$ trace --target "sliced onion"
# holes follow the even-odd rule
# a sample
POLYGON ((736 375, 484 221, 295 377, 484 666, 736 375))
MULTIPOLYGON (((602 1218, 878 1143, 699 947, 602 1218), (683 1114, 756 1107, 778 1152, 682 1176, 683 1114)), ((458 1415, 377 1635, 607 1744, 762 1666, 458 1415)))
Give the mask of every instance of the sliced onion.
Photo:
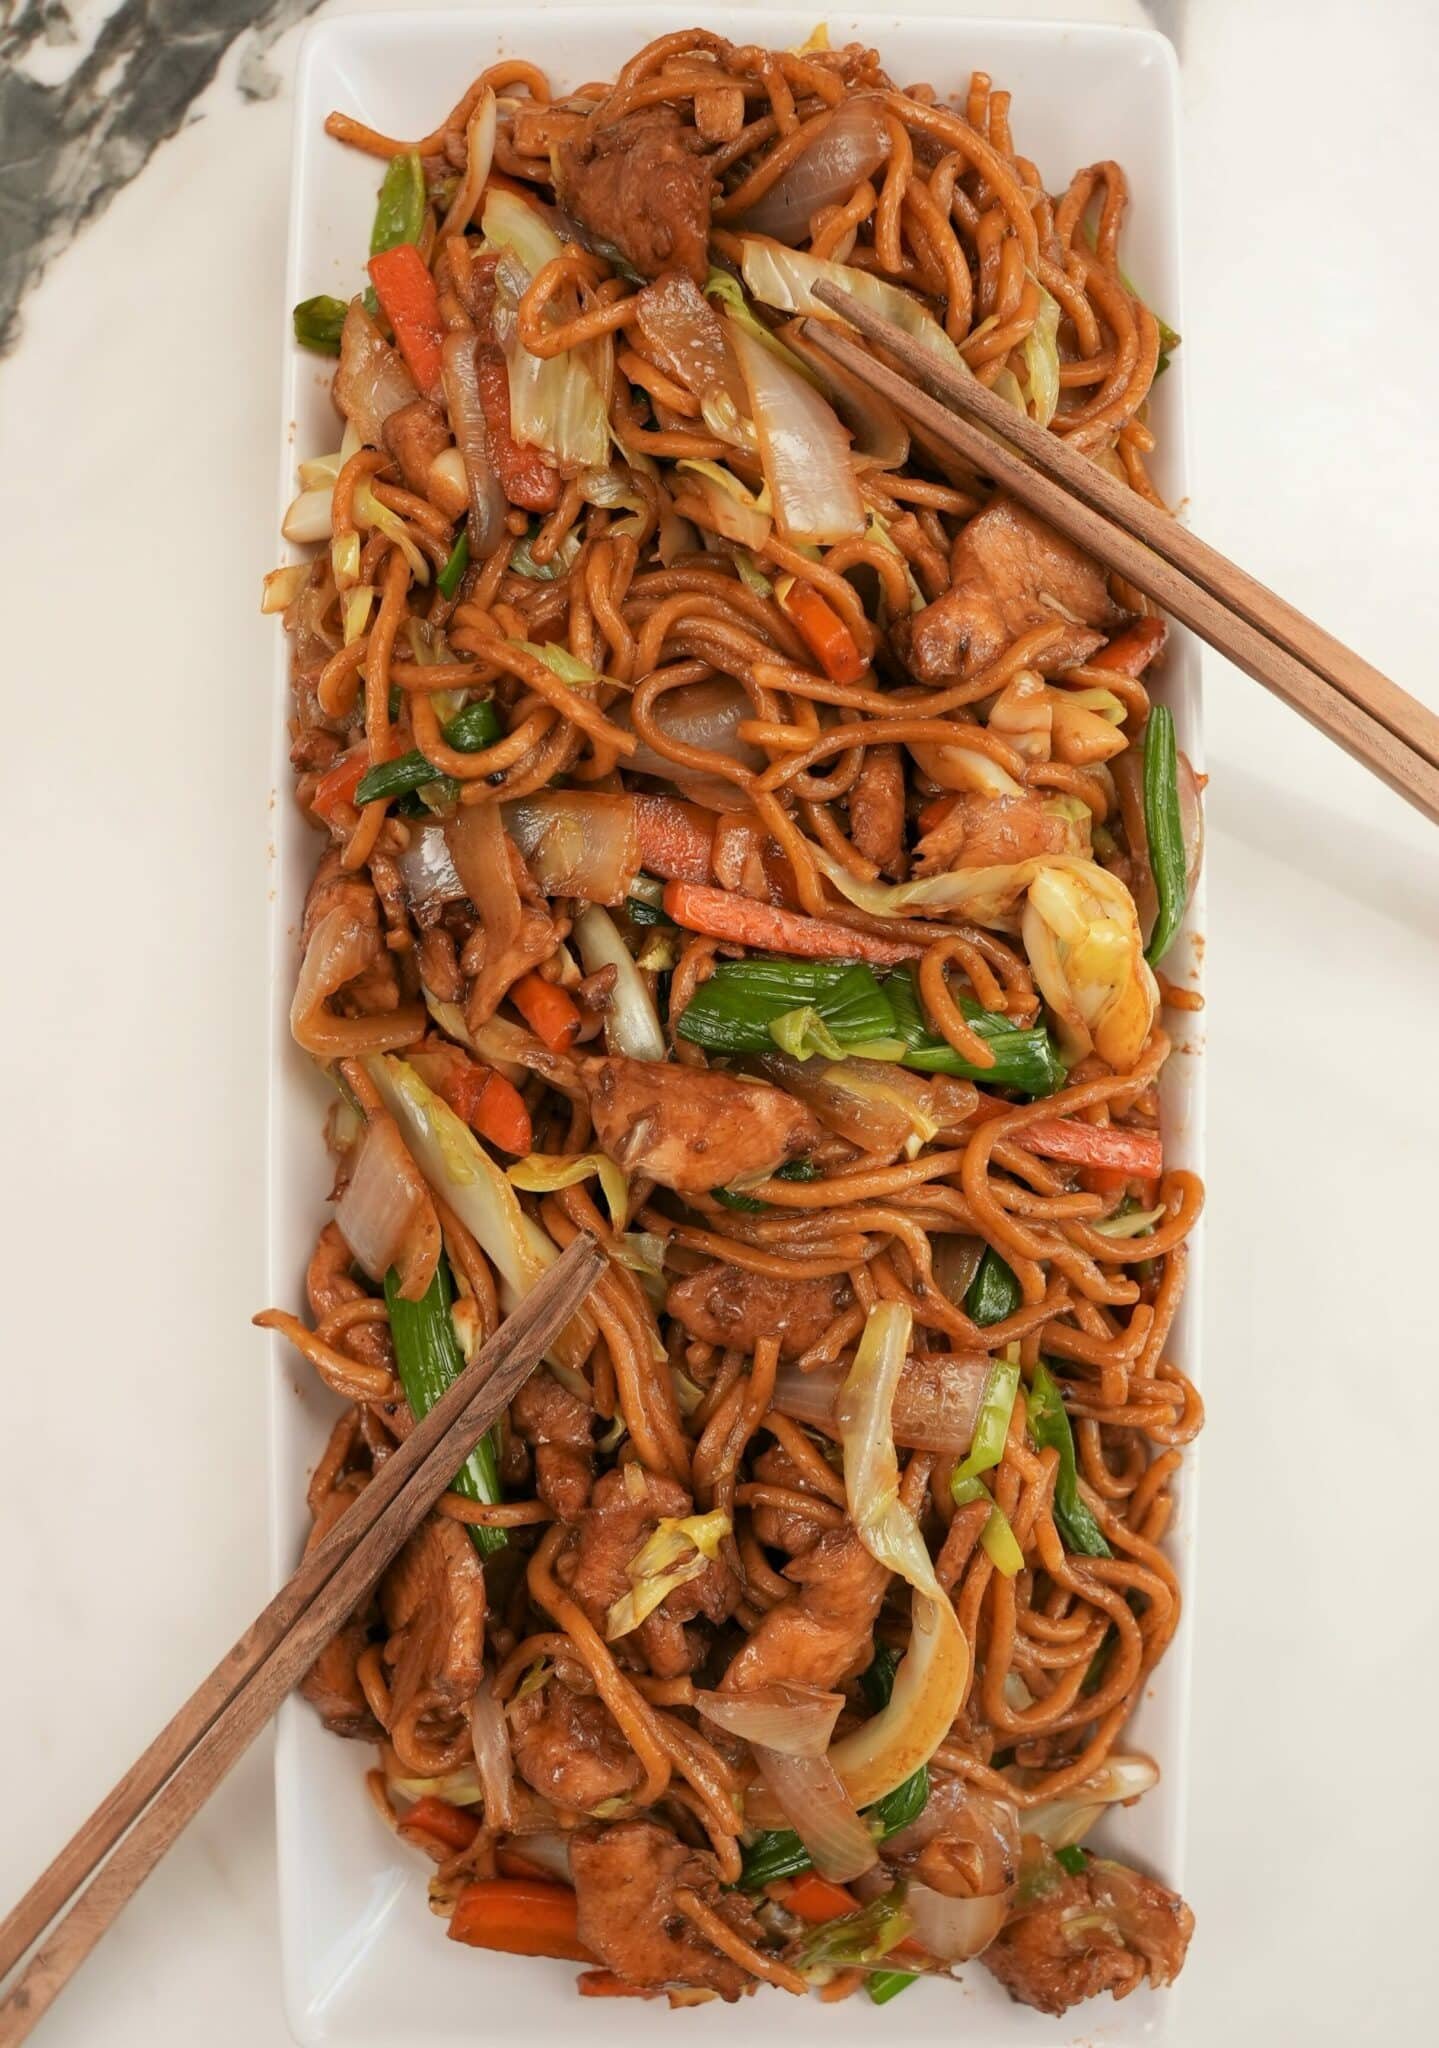
POLYGON ((899 414, 883 399, 874 394, 861 381, 823 354, 816 346, 800 321, 787 323, 780 331, 784 344, 802 358, 814 374, 853 438, 854 459, 862 467, 889 471, 903 466, 909 456, 910 434, 899 414))
POLYGON ((612 920, 600 906, 591 903, 575 918, 574 933, 587 974, 593 974, 610 965, 616 969, 616 980, 604 1018, 606 1044, 610 1051, 640 1060, 664 1061, 667 1055, 666 1041, 650 994, 633 956, 612 920))
POLYGON ((486 1828, 508 1832, 513 1830, 516 1820, 512 1756, 505 1710, 495 1697, 491 1677, 486 1672, 472 1700, 470 1714, 471 1733, 477 1768, 484 1796, 484 1820, 486 1828))
POLYGON ((485 85, 471 114, 466 131, 466 162, 465 173, 439 231, 439 240, 466 231, 490 174, 497 128, 497 104, 493 91, 485 85))
POLYGON ((996 1938, 1009 1912, 1009 1893, 1004 1891, 981 1898, 952 1898, 921 1883, 910 1882, 904 1897, 913 1921, 913 1937, 926 1952, 944 1962, 961 1962, 979 1955, 996 1938))
POLYGON ((419 396, 417 387, 399 352, 388 344, 359 298, 350 303, 342 328, 339 366, 334 379, 333 396, 339 411, 354 425, 365 445, 383 449, 383 428, 390 415, 419 396))
POLYGON ((943 1851, 952 1846, 963 1851, 964 1891, 979 1890, 986 1894, 1004 1891, 1014 1885, 1021 1858, 1020 1820, 1012 1799, 983 1791, 959 1778, 942 1778, 933 1786, 929 1801, 917 1818, 886 1841, 886 1858, 903 1862, 936 1844, 940 1853, 923 1859, 916 1874, 947 1894, 955 1888, 939 1878, 946 1860, 943 1851))
POLYGON ((522 908, 498 805, 490 804, 464 805, 444 827, 447 844, 465 893, 478 912, 487 938, 482 966, 471 987, 466 1011, 470 1017, 485 1018, 492 1014, 513 979, 509 956, 521 932, 522 908))
POLYGON ((381 1282, 392 1266, 399 1265, 420 1207, 430 1208, 430 1223, 434 1228, 434 1256, 417 1294, 422 1295, 431 1278, 438 1253, 438 1231, 424 1186, 417 1174, 393 1118, 382 1113, 370 1118, 347 1184, 336 1207, 335 1220, 353 1255, 373 1281, 381 1282))
POLYGON ((786 542, 827 543, 862 536, 866 522, 846 432, 832 408, 793 366, 731 319, 726 325, 745 377, 764 470, 780 531, 786 542))
POLYGON ((594 792, 549 790, 503 804, 504 826, 525 859, 538 886, 549 896, 580 897, 593 903, 621 904, 640 865, 634 802, 630 797, 594 792))
POLYGON ((974 1086, 945 1077, 920 1076, 888 1062, 860 1057, 831 1061, 820 1059, 796 1060, 781 1052, 761 1054, 755 1063, 774 1081, 807 1105, 827 1127, 868 1152, 891 1159, 935 1137, 959 1132, 973 1115, 978 1097, 974 1086))
POLYGON ((282 521, 281 530, 284 538, 296 544, 314 544, 330 537, 332 530, 332 486, 303 490, 289 505, 282 521))
POLYGON ((292 1035, 303 1049, 323 1059, 387 1050, 410 1043, 421 1034, 423 1013, 413 1004, 402 1005, 398 1010, 355 1018, 335 1017, 325 1008, 327 1000, 352 980, 374 966, 379 951, 375 934, 340 904, 320 918, 309 938, 293 996, 290 1016, 292 1035))
POLYGON ((831 1761, 825 1756, 795 1756, 754 1744, 753 1753, 762 1779, 809 1853, 817 1871, 834 1882, 845 1882, 874 1867, 879 1858, 874 1836, 859 1815, 831 1761))
POLYGON ((434 905, 463 900, 466 893, 452 858, 442 825, 435 823, 410 827, 410 843, 397 858, 412 910, 417 912, 434 905))
POLYGON ((845 1699, 842 1694, 780 1680, 745 1693, 695 1692, 694 1704, 703 1716, 746 1742, 793 1757, 822 1757, 845 1699))
POLYGON ((718 437, 739 446, 754 447, 754 434, 748 418, 748 398, 744 381, 718 314, 692 279, 672 270, 644 287, 633 302, 637 321, 653 358, 700 401, 705 421, 718 437))
POLYGON ((1158 1782, 1159 1772, 1153 1761, 1141 1755, 1111 1755, 1102 1767, 1064 1796, 1029 1809, 1022 1816, 1023 1832, 1041 1839, 1054 1849, 1077 1843, 1100 1816, 1106 1804, 1126 1803, 1140 1797, 1158 1782))
POLYGON ((868 1806, 884 1796, 930 1758, 948 1734, 968 1682, 971 1661, 968 1645, 949 1597, 939 1585, 919 1524, 899 1499, 897 1459, 892 1431, 893 1398, 908 1354, 912 1322, 908 1308, 885 1301, 871 1312, 837 1406, 849 1511, 862 1542, 879 1563, 906 1580, 913 1590, 910 1640, 886 1708, 832 1748, 830 1757, 856 1807, 868 1806))
POLYGON ((534 1832, 522 1832, 514 1835, 511 1846, 523 1857, 559 1881, 568 1884, 572 1882, 569 1837, 556 1830, 545 1829, 534 1832))
MULTIPOLYGON (((765 766, 765 755, 738 735, 739 723, 755 714, 748 695, 738 683, 726 676, 715 676, 665 692, 656 702, 655 722, 665 734, 684 748, 714 753, 756 774, 765 766)), ((628 765, 632 771, 672 782, 709 808, 752 809, 749 798, 721 777, 669 758, 641 739, 628 765), (724 801, 712 801, 718 791, 724 801)))
POLYGON ((438 452, 430 464, 427 477, 427 492, 432 502, 452 520, 467 514, 469 506, 468 477, 460 450, 452 445, 438 452))
POLYGON ((450 423, 464 467, 469 499, 467 530, 471 558, 484 559, 493 554, 506 536, 507 502, 490 455, 488 433, 480 395, 476 352, 478 344, 474 333, 451 332, 442 344, 442 384, 450 423))
MULTIPOLYGON (((895 1440, 905 1447, 956 1456, 968 1450, 992 1365, 983 1353, 929 1354, 912 1356, 906 1363, 895 1388, 892 1423, 895 1440)), ((837 1406, 845 1374, 843 1366, 823 1366, 805 1373, 792 1363, 780 1363, 773 1402, 779 1413, 820 1428, 832 1436, 838 1434, 837 1406)))
POLYGON ((679 500, 699 517, 706 529, 751 550, 762 549, 770 537, 772 523, 768 493, 752 494, 721 464, 699 458, 683 458, 675 467, 687 478, 685 488, 690 495, 679 500))
POLYGON ((982 1239, 965 1234, 948 1233, 932 1238, 932 1269, 935 1280, 947 1300, 954 1306, 961 1309, 982 1259, 985 1247, 982 1239))
POLYGON ((813 215, 827 206, 848 200, 857 186, 884 162, 891 146, 881 103, 868 95, 849 99, 766 193, 743 215, 743 229, 790 244, 806 238, 813 215))

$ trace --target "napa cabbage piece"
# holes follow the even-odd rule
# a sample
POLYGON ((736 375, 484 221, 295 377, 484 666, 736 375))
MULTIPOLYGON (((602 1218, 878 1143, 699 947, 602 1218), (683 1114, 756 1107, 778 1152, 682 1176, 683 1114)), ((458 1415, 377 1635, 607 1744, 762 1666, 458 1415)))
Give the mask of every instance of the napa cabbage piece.
MULTIPOLYGON (((363 1058, 364 1069, 400 1128, 408 1149, 428 1185, 450 1207, 477 1241, 499 1274, 501 1303, 508 1313, 539 1281, 560 1254, 550 1238, 522 1208, 506 1174, 479 1143, 471 1130, 440 1097, 429 1089, 412 1066, 402 1058, 375 1054, 363 1058)), ((594 1324, 582 1308, 554 1341, 549 1356, 572 1373, 582 1365, 594 1336, 594 1324)))
POLYGON ((628 1219, 629 1189, 627 1178, 615 1162, 603 1153, 556 1155, 532 1153, 513 1163, 506 1170, 506 1178, 523 1192, 550 1193, 577 1185, 592 1177, 598 1178, 615 1229, 622 1232, 628 1219))
POLYGON ((940 1586, 918 1522, 899 1498, 899 1472, 892 1427, 893 1394, 911 1344, 912 1318, 907 1306, 885 1301, 871 1312, 837 1405, 847 1503, 858 1535, 873 1557, 913 1588, 910 1643, 895 1675, 889 1702, 880 1712, 830 1749, 829 1758, 855 1806, 870 1805, 890 1792, 927 1761, 946 1738, 960 1704, 970 1675, 970 1651, 948 1596, 940 1586))
POLYGON ((1021 350, 1026 370, 1027 390, 1024 395, 1024 408, 1039 426, 1049 427, 1057 409, 1060 391, 1060 362, 1058 344, 1060 308, 1053 296, 1034 279, 1040 302, 1038 314, 1021 350))
POLYGON ((742 270, 746 285, 757 300, 778 309, 831 321, 844 317, 814 296, 814 286, 821 281, 839 287, 897 326, 951 367, 968 373, 963 357, 935 317, 911 294, 866 271, 789 248, 765 237, 742 237, 742 270))
POLYGON ((657 1527, 626 1567, 631 1587, 613 1603, 606 1617, 606 1638, 611 1642, 631 1632, 662 1604, 672 1591, 701 1575, 718 1556, 721 1543, 732 1527, 728 1515, 717 1509, 704 1514, 660 1518, 657 1527))
MULTIPOLYGON (((602 471, 609 464, 610 440, 605 396, 588 348, 569 349, 551 358, 535 357, 525 348, 518 334, 518 305, 526 289, 547 263, 565 254, 565 245, 534 209, 516 195, 493 188, 487 192, 482 223, 486 243, 502 252, 496 275, 494 326, 496 339, 506 359, 509 381, 512 438, 519 444, 539 447, 565 468, 602 471)), ((552 320, 563 317, 560 307, 550 307, 552 320)))

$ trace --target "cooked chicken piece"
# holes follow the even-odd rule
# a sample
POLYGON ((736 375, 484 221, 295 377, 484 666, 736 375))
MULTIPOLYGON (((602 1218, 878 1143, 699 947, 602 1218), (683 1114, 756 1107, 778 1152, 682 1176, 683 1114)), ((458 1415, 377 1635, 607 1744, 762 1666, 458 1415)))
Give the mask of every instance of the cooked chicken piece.
POLYGON ((897 744, 885 744, 866 750, 863 764, 848 797, 850 836, 855 849, 892 877, 902 878, 904 867, 905 777, 903 752, 897 744))
POLYGON ((560 142, 558 154, 558 193, 561 201, 598 240, 613 246, 642 274, 654 278, 672 269, 686 274, 702 287, 707 276, 712 177, 698 135, 671 106, 655 106, 601 126, 592 118, 560 142))
POLYGON ((791 1280, 755 1273, 719 1261, 706 1265, 670 1286, 666 1311, 697 1340, 751 1354, 761 1336, 779 1337, 781 1358, 795 1358, 819 1340, 826 1328, 849 1302, 849 1285, 845 1277, 791 1280))
POLYGON ((1046 799, 1037 793, 990 797, 971 793, 958 796, 942 821, 919 842, 915 872, 918 877, 964 868, 1013 864, 1032 857, 1075 851, 1073 823, 1046 806, 1046 799))
POLYGON ((510 1413, 516 1431, 534 1450, 537 1494, 565 1522, 573 1521, 588 1502, 595 1467, 592 1437, 593 1409, 542 1368, 525 1382, 512 1403, 510 1413))
POLYGON ((641 1986, 686 1985, 713 1989, 729 2002, 740 1998, 755 1981, 745 1970, 709 1945, 673 1903, 677 1889, 690 1889, 752 1945, 762 1945, 764 1934, 742 1892, 720 1888, 715 1860, 709 1854, 690 1849, 665 1828, 643 1821, 624 1821, 601 1828, 583 1828, 571 1838, 571 1870, 577 1896, 579 1939, 598 1959, 630 1983, 641 1986))
POLYGON ((591 1813, 606 1801, 625 1796, 639 1784, 644 1770, 600 1699, 577 1694, 554 1677, 542 1688, 512 1703, 508 1715, 513 1755, 518 1774, 537 1792, 557 1806, 578 1813, 591 1813))
POLYGON ((455 1521, 434 1515, 408 1541, 380 1584, 380 1606, 391 1635, 385 1650, 393 1708, 389 1735, 400 1760, 421 1775, 433 1774, 439 1757, 469 1742, 465 1713, 481 1677, 486 1600, 483 1570, 467 1529, 455 1521))
POLYGON ((796 1592, 770 1609, 731 1662, 722 1682, 724 1690, 745 1691, 779 1680, 831 1690, 870 1661, 873 1628, 889 1581, 889 1573, 870 1556, 852 1527, 827 1531, 813 1548, 787 1566, 785 1575, 796 1583, 796 1592))
MULTIPOLYGON (((756 1505, 752 1510, 752 1527, 757 1540, 768 1548, 781 1550, 791 1557, 799 1557, 813 1549, 824 1531, 821 1522, 785 1508, 756 1505)), ((812 1495, 814 1490, 781 1446, 773 1445, 753 1460, 753 1475, 758 1482, 812 1495)))
POLYGON ((593 1057, 580 1062, 597 1138, 604 1151, 628 1172, 642 1173, 679 1192, 702 1192, 745 1176, 770 1174, 790 1159, 811 1152, 824 1136, 808 1110, 778 1089, 711 1070, 618 1057, 593 1057))
POLYGON ((1119 615, 1109 598, 1104 573, 1087 557, 1014 502, 1001 498, 965 526, 953 553, 951 588, 898 629, 894 637, 909 670, 926 683, 957 674, 968 678, 996 659, 1016 638, 1038 626, 1067 621, 1068 629, 1058 644, 1032 664, 1048 674, 1077 665, 1098 649, 1106 635, 1091 629, 1112 626, 1119 615))
MULTIPOLYGON (((353 1275, 353 1255, 337 1225, 331 1220, 321 1232, 306 1273, 307 1300, 313 1320, 318 1323, 335 1310, 369 1292, 353 1275)), ((376 1322, 361 1322, 345 1332, 341 1348, 368 1364, 394 1369, 394 1351, 387 1324, 376 1322)))
POLYGON ((1146 1979, 1158 1989, 1171 1982, 1181 1969, 1193 1929, 1193 1913, 1179 1896, 1157 1882, 1117 1863, 1092 1858, 1082 1875, 1064 1877, 1031 1906, 1018 1908, 980 1959, 1016 2000, 1057 2017, 1076 2004, 1108 1989, 1116 1998, 1125 1997, 1146 1979))
POLYGON ((430 494, 430 467, 435 458, 453 443, 442 409, 428 400, 418 398, 390 414, 383 426, 383 444, 398 464, 406 487, 417 495, 428 498, 430 494))
POLYGON ((320 862, 306 900, 301 938, 303 952, 321 921, 334 909, 342 909, 361 930, 372 963, 343 986, 333 1001, 341 1013, 366 1016, 392 1012, 401 1004, 394 957, 383 944, 379 903, 375 891, 364 877, 341 869, 339 850, 330 848, 320 862))
MULTIPOLYGON (((579 1518, 578 1544, 561 1568, 569 1572, 568 1588, 602 1634, 612 1605, 632 1587, 627 1568, 663 1518, 682 1518, 692 1512, 691 1498, 676 1481, 633 1465, 606 1473, 595 1486, 591 1504, 579 1518)), ((699 1575, 675 1588, 635 1634, 652 1670, 659 1676, 677 1676, 693 1667, 694 1650, 676 1631, 701 1615, 716 1623, 729 1616, 738 1594, 737 1582, 723 1558, 715 1558, 699 1575)))
MULTIPOLYGON (((326 1728, 337 1735, 377 1741, 382 1733, 369 1708, 356 1673, 356 1663, 370 1640, 366 1623, 360 1615, 352 1617, 325 1646, 300 1684, 300 1692, 318 1711, 326 1728)), ((306 1546, 307 1555, 330 1531, 355 1498, 353 1493, 334 1491, 319 1506, 306 1546)))

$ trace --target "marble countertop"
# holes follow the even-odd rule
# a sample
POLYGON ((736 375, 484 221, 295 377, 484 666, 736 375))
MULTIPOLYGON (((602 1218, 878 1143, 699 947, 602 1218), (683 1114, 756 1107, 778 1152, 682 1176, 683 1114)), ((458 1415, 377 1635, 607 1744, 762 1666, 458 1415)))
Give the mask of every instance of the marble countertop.
MULTIPOLYGON (((266 1386, 250 1313, 263 1303, 264 1014, 270 632, 255 599, 270 565, 291 67, 307 0, 195 0, 183 7, 20 0, 0 29, 0 332, 0 526, 8 635, 0 775, 22 862, 7 891, 5 1235, 9 1275, 0 1524, 2 1901, 14 1897, 265 1597, 266 1386)), ((1176 2039, 1190 2045, 1381 2040, 1402 2048, 1430 2036, 1428 1914, 1439 1789, 1432 1743, 1412 1737, 1439 1678, 1439 1615, 1428 1558, 1439 1403, 1431 1304, 1439 1102, 1429 1071, 1439 990, 1439 894, 1432 831, 1364 773, 1216 659, 1209 662, 1209 1157, 1205 1435, 1187 1890, 1198 1917, 1176 2039)), ((1439 323, 1430 198, 1439 180, 1439 28, 1428 0, 1175 0, 1047 3, 1006 13, 1154 20, 1180 48, 1186 121, 1186 347, 1199 529, 1432 703, 1439 627, 1431 348, 1439 323)), ((270 1757, 262 1742, 208 1807, 38 2033, 44 2043, 265 2048, 285 2042, 276 1942, 270 1757)))

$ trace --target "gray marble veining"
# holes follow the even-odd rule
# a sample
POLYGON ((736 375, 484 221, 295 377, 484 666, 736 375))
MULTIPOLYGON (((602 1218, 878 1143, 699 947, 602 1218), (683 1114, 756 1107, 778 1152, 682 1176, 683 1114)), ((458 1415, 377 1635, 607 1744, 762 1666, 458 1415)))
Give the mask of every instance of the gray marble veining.
POLYGON ((21 299, 46 266, 146 163, 158 145, 178 131, 238 37, 248 38, 235 79, 238 92, 247 97, 268 97, 277 87, 263 54, 281 33, 319 5, 319 0, 118 0, 90 29, 59 0, 8 0, 0 9, 0 352, 15 344, 21 299))

